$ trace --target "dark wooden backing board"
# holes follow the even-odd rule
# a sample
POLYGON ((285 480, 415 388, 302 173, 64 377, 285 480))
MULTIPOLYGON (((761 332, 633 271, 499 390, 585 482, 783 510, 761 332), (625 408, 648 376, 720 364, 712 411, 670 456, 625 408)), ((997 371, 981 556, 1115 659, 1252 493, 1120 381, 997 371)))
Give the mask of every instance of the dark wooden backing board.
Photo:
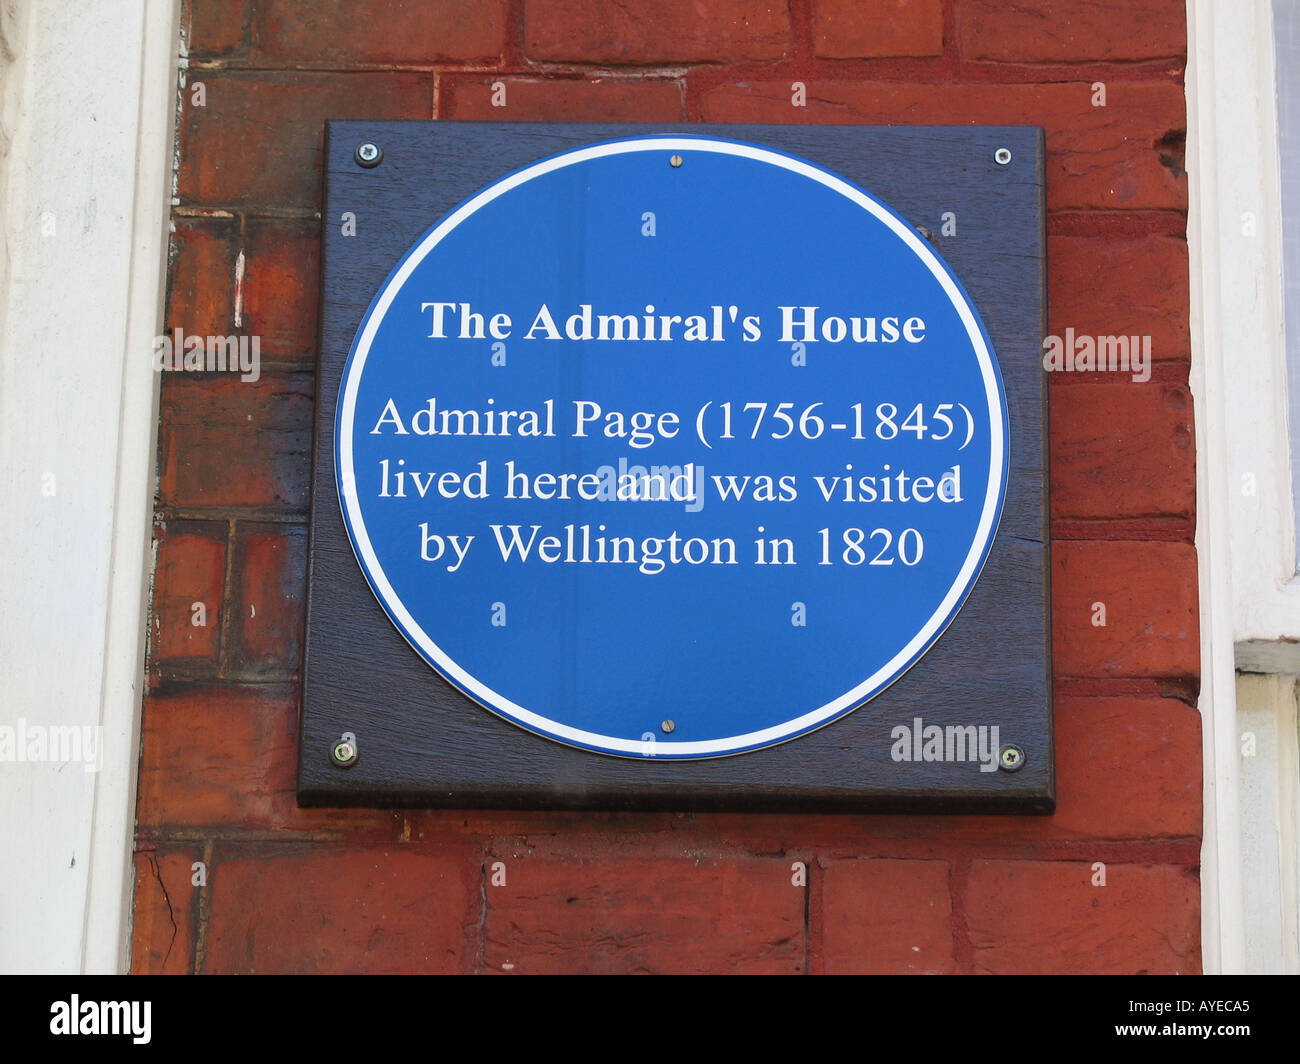
MULTIPOLYGON (((1046 319, 1043 136, 1035 127, 874 127, 534 124, 348 121, 327 123, 321 315, 313 468, 308 608, 297 794, 302 805, 783 811, 1050 812, 1054 810, 1049 603, 1046 383, 1040 360, 1046 319), (1010 418, 1010 472, 1004 512, 988 561, 963 608, 932 649, 892 685, 843 719, 782 745, 730 757, 672 762, 614 757, 566 747, 501 719, 459 693, 423 661, 391 623, 366 583, 346 536, 334 480, 334 425, 341 374, 359 323, 393 266, 427 230, 458 204, 505 173, 570 147, 642 133, 710 134, 753 142, 809 159, 866 189, 927 235, 968 291, 992 339, 1003 376, 1010 418), (980 772, 974 763, 894 763, 890 730, 917 717, 929 724, 997 723, 1002 741, 1024 748, 1027 760, 1018 772, 980 772), (350 769, 333 765, 328 752, 343 731, 356 733, 361 757, 350 769), (381 145, 384 161, 372 170, 357 165, 353 150, 364 140, 381 145), (357 236, 341 235, 341 216, 355 213, 357 236), (943 236, 945 213, 952 212, 956 235, 943 236), (1011 150, 1010 164, 994 161, 999 147, 1011 150)), ((673 690, 663 690, 663 717, 673 716, 673 690)))

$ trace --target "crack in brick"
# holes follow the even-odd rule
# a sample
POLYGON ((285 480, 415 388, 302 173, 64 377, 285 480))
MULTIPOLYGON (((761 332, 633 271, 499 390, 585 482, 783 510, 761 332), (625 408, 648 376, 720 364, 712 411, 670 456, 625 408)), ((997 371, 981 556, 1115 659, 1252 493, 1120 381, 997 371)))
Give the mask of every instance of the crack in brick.
POLYGON ((151 851, 147 854, 151 869, 168 909, 168 914, 172 929, 172 933, 166 953, 159 968, 165 970, 179 931, 170 897, 162 877, 156 858, 156 851, 151 851))

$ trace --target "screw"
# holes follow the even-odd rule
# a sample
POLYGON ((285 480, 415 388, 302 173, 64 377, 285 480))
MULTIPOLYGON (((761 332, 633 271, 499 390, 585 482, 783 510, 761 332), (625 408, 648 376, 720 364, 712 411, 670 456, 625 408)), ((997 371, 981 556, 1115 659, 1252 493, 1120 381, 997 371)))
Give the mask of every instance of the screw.
POLYGON ((330 752, 331 761, 337 766, 343 768, 350 768, 357 762, 359 755, 355 734, 345 731, 331 747, 330 752))
POLYGON ((1005 148, 997 148, 994 154, 995 161, 998 165, 1005 166, 1011 163, 1012 155, 1009 149, 1005 148))
POLYGON ((661 724, 661 728, 664 733, 672 733, 675 729, 675 722, 671 720, 664 720, 661 724))
POLYGON ((669 161, 671 166, 675 168, 681 167, 683 163, 682 156, 674 154, 669 161))
POLYGON ((1003 770, 1009 772, 1019 771, 1025 763, 1026 757, 1024 750, 1017 745, 1006 745, 1001 748, 999 755, 999 767, 1003 770))
POLYGON ((363 142, 357 146, 354 153, 356 161, 361 167, 370 168, 378 166, 382 160, 384 154, 377 144, 370 142, 363 142))

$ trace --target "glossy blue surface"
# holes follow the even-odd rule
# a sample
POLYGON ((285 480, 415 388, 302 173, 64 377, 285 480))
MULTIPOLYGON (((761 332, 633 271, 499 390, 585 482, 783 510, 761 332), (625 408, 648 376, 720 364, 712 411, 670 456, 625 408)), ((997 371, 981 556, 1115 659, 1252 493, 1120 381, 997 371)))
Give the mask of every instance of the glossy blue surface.
POLYGON ((575 151, 502 180, 443 221, 400 263, 363 322, 344 374, 335 457, 345 520, 363 570, 389 616, 417 650, 450 681, 491 710, 561 742, 628 757, 716 757, 787 740, 849 712, 901 675, 941 634, 975 581, 997 526, 1006 480, 1006 404, 990 344, 959 286, 911 227, 825 172, 766 149, 674 135, 575 151), (621 339, 599 339, 599 315, 628 315, 621 339), (507 549, 516 533, 530 547, 526 561, 507 549), (608 498, 620 488, 667 499, 608 498), (812 337, 799 325, 814 314, 812 337))

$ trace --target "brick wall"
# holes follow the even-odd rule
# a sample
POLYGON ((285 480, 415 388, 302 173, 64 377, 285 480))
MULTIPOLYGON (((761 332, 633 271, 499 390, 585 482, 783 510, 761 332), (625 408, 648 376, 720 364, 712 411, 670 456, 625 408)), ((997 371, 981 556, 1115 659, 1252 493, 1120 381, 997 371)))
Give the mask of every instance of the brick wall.
POLYGON ((255 383, 176 372, 163 378, 150 664, 140 774, 133 968, 139 971, 365 971, 1198 972, 1199 960, 1200 755, 1192 404, 1189 396, 1183 0, 668 0, 640 6, 585 0, 343 0, 318 6, 276 0, 189 0, 183 16, 189 82, 182 94, 167 325, 190 334, 259 334, 263 376, 255 383), (1055 374, 1051 382, 1053 601, 1059 811, 1053 818, 430 812, 298 810, 294 795, 317 300, 322 120, 340 118, 962 124, 1040 124, 1047 130, 1050 331, 1151 334, 1155 371, 1145 384, 1118 374, 1055 374), (792 106, 792 83, 806 85, 806 107, 792 106), (505 108, 491 105, 496 81, 507 85, 505 108), (1095 602, 1106 603, 1106 627, 1093 625, 1095 602))

